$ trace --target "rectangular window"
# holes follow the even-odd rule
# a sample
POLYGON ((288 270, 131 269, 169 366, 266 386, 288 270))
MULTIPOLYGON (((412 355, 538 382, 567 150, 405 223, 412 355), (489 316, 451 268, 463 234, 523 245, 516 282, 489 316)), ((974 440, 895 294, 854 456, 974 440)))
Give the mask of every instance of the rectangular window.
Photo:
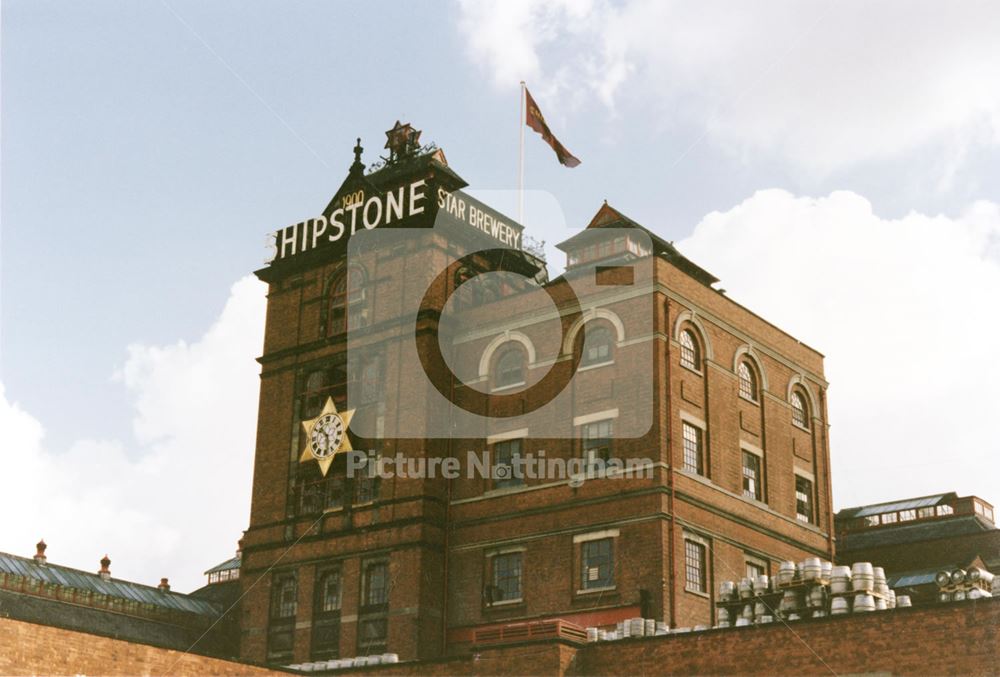
POLYGON ((882 514, 882 524, 892 524, 897 522, 897 515, 894 511, 889 513, 882 514))
POLYGON ((367 469, 363 469, 354 477, 354 505, 361 505, 374 502, 378 494, 378 486, 379 478, 370 476, 367 469))
POLYGON ((870 515, 864 517, 864 522, 866 527, 871 527, 880 525, 880 515, 870 515))
POLYGON ((606 420, 583 425, 583 456, 587 467, 598 465, 600 461, 608 461, 611 457, 611 439, 613 431, 613 420, 606 420))
POLYGON ((796 475, 795 479, 796 501, 796 518, 800 521, 810 523, 814 522, 813 495, 813 486, 811 481, 803 477, 796 475))
POLYGON ((756 580, 758 576, 767 575, 767 570, 765 566, 759 562, 756 561, 746 560, 746 577, 752 581, 756 580))
POLYGON ((913 509, 909 509, 907 510, 903 510, 899 512, 899 518, 901 522, 912 521, 916 519, 916 511, 913 509))
POLYGON ((760 479, 761 474, 760 467, 760 458, 756 455, 746 451, 742 451, 743 465, 743 496, 756 500, 761 500, 762 493, 760 479))
POLYGON ((922 507, 918 509, 918 517, 921 519, 933 517, 935 513, 933 507, 922 507))
POLYGON ((703 544, 692 540, 685 539, 685 589, 700 592, 707 592, 706 562, 706 549, 703 544))
POLYGON ((315 588, 314 614, 312 629, 311 657, 315 660, 321 660, 339 657, 340 621, 341 598, 342 584, 341 572, 338 568, 319 572, 315 588))
POLYGON ((296 578, 286 575, 273 579, 271 596, 272 595, 270 612, 271 618, 268 628, 267 651, 269 661, 282 661, 291 659, 292 653, 295 619, 297 608, 297 587, 296 578))
POLYGON ((703 431, 699 428, 687 422, 682 422, 683 442, 683 469, 700 475, 704 475, 703 442, 703 431))
POLYGON ((993 523, 994 520, 994 512, 992 508, 984 506, 984 517, 993 523))
POLYGON ((944 516, 953 514, 954 510, 953 510, 952 506, 945 504, 936 506, 937 516, 944 516))
POLYGON ((599 588, 614 587, 613 542, 613 538, 603 538, 598 540, 584 541, 581 545, 582 581, 581 589, 585 590, 599 588))
POLYGON ((524 485, 524 479, 521 466, 517 462, 522 456, 521 444, 523 440, 515 439, 496 443, 493 447, 493 488, 501 488, 524 485))
POLYGON ((493 589, 492 602, 498 602, 522 599, 522 552, 498 554, 492 557, 492 579, 493 589))
POLYGON ((363 583, 364 587, 363 594, 363 607, 383 607, 387 605, 389 592, 388 563, 384 562, 370 562, 365 565, 363 583))
POLYGON ((387 618, 381 617, 379 618, 361 619, 358 623, 358 655, 370 655, 383 653, 387 645, 387 618))

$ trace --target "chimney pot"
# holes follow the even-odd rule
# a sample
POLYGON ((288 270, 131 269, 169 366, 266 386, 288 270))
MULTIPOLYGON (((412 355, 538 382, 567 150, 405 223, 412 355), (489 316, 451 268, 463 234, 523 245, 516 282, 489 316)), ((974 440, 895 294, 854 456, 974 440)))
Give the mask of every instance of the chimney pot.
POLYGON ((99 572, 98 572, 102 579, 107 580, 111 578, 110 565, 111 561, 106 553, 105 556, 100 560, 101 568, 99 572))
POLYGON ((160 581, 158 588, 161 592, 166 592, 170 590, 170 586, 167 578, 163 577, 160 581))
POLYGON ((34 559, 37 563, 41 564, 45 564, 47 560, 45 552, 47 545, 42 538, 36 545, 36 553, 34 559))

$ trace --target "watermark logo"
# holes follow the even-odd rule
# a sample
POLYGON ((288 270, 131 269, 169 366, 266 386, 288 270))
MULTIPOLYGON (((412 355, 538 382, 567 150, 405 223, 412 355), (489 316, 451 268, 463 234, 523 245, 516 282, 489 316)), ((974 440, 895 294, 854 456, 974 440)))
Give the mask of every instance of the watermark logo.
POLYGON ((351 432, 367 439, 483 439, 514 428, 525 429, 533 439, 638 438, 650 431, 654 409, 655 296, 653 242, 644 230, 611 225, 582 231, 561 245, 568 258, 565 272, 551 280, 539 252, 525 250, 522 227, 463 194, 437 190, 433 197, 437 210, 430 227, 357 230, 347 243, 348 286, 346 307, 348 403, 358 409, 351 432))

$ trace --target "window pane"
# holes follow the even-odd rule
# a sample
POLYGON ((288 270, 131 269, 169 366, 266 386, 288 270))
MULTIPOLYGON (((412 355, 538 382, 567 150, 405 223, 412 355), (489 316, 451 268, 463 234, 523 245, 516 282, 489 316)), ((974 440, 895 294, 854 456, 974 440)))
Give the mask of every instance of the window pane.
POLYGON ((743 461, 743 496, 757 500, 761 500, 760 471, 760 459, 754 454, 745 451, 742 453, 743 461))
POLYGON ((521 589, 522 573, 522 553, 517 552, 494 556, 492 561, 493 569, 494 601, 513 600, 520 599, 522 595, 521 589))
POLYGON ((272 601, 272 617, 277 618, 291 618, 296 615, 297 605, 297 587, 295 579, 290 577, 276 580, 272 601))
POLYGON ((705 557, 705 546, 699 543, 685 539, 685 564, 686 586, 687 589, 706 592, 705 557))
POLYGON ((940 505, 936 507, 938 517, 939 516, 949 515, 953 514, 953 510, 952 506, 944 504, 946 505, 940 505))
POLYGON ((702 430, 686 422, 682 422, 683 444, 683 468, 688 471, 696 473, 700 475, 704 475, 703 450, 703 434, 702 430))
POLYGON ((502 387, 515 385, 524 383, 524 355, 521 349, 516 347, 504 349, 497 361, 495 381, 496 387, 502 387))
POLYGON ((524 481, 522 469, 516 462, 521 458, 521 440, 510 440, 496 443, 493 449, 494 481, 494 487, 499 488, 522 485, 524 481))
POLYGON ((751 580, 756 580, 757 577, 766 574, 766 570, 764 566, 756 562, 746 561, 746 577, 751 580))
POLYGON ((339 611, 341 606, 341 576, 339 571, 332 571, 322 575, 320 579, 320 585, 318 586, 317 611, 325 613, 339 611))
POLYGON ((613 430, 611 420, 586 424, 583 428, 584 437, 583 441, 584 459, 588 466, 594 465, 599 461, 608 461, 611 456, 611 438, 613 430))
POLYGON ((606 538, 597 540, 583 542, 581 549, 582 573, 582 589, 610 587, 614 585, 613 566, 613 538, 606 538))
POLYGON ((592 327, 588 326, 585 330, 585 337, 583 354, 582 359, 582 366, 606 363, 612 361, 612 342, 611 333, 607 327, 601 326, 596 326, 592 327))
POLYGON ((700 357, 697 344, 690 330, 683 330, 680 335, 680 361, 682 365, 691 369, 699 370, 700 357))
POLYGON ((897 522, 897 514, 894 512, 882 514, 882 524, 891 524, 897 522))
POLYGON ((791 400, 793 422, 801 427, 808 428, 808 418, 803 397, 797 392, 793 392, 791 400))
POLYGON ((741 362, 738 367, 739 393, 743 397, 753 401, 757 401, 757 393, 756 378, 753 371, 746 362, 741 362))
POLYGON ((388 600, 388 567, 385 562, 369 563, 365 571, 365 606, 385 605, 388 600))
POLYGON ((798 520, 809 523, 813 523, 813 499, 812 482, 800 476, 796 476, 796 516, 798 520))

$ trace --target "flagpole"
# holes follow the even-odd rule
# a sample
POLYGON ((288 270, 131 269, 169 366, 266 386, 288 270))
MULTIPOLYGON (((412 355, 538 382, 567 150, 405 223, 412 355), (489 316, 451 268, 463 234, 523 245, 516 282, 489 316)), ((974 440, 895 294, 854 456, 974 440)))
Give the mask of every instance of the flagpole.
POLYGON ((524 138, 525 116, 525 82, 521 80, 520 85, 519 133, 518 181, 518 223, 524 225, 524 201, 523 197, 524 187, 524 138))

